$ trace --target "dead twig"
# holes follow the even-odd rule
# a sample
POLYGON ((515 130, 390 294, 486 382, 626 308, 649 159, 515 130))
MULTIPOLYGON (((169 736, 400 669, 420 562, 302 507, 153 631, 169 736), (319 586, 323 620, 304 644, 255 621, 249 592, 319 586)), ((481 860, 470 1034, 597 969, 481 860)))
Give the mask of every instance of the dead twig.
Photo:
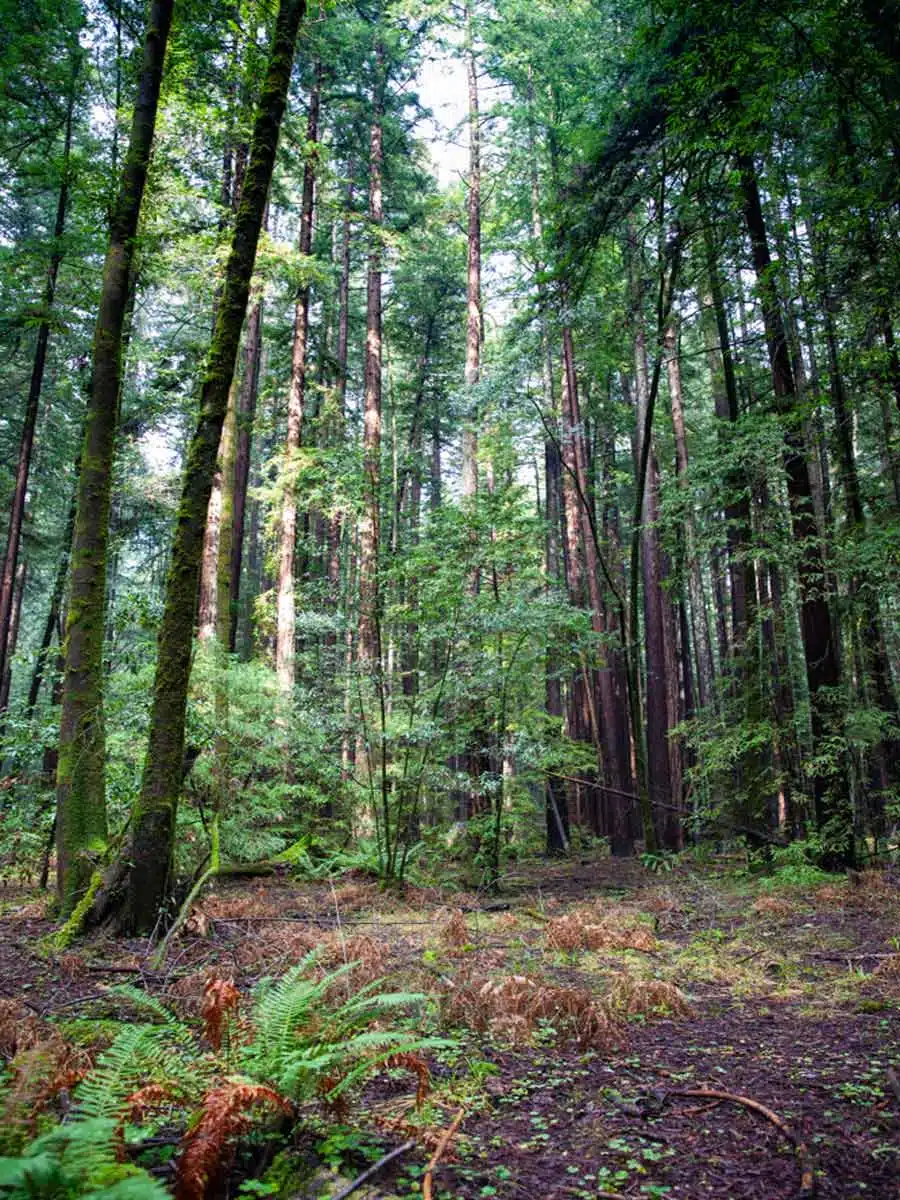
POLYGON ((460 1108, 453 1119, 451 1123, 443 1133, 427 1166, 423 1181, 422 1192, 423 1200, 432 1200, 432 1173, 446 1149, 451 1139, 458 1128, 464 1116, 464 1109, 460 1108))
POLYGON ((794 1148, 801 1174, 801 1185, 797 1200, 809 1200, 816 1195, 815 1168, 806 1144, 799 1139, 781 1117, 762 1103, 746 1096, 708 1088, 676 1089, 668 1094, 673 1095, 735 1103, 763 1117, 776 1127, 782 1135, 794 1148))
POLYGON ((386 1154, 354 1180, 332 1196, 332 1200, 345 1200, 366 1183, 388 1164, 395 1159, 406 1153, 417 1144, 415 1139, 410 1139, 386 1154))

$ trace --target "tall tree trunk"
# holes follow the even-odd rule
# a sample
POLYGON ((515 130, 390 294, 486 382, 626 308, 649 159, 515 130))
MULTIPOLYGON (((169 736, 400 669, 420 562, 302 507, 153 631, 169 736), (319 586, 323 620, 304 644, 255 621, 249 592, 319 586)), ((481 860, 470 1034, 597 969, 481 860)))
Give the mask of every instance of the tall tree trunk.
POLYGON ((80 469, 72 559, 57 781, 57 888, 62 911, 67 914, 87 889, 94 866, 106 848, 105 753, 102 653, 112 468, 121 378, 121 349, 136 235, 152 146, 173 0, 151 0, 130 140, 119 193, 112 219, 92 354, 92 375, 80 469))
MULTIPOLYGON (((70 158, 75 90, 73 69, 73 79, 67 106, 61 176, 53 238, 53 243, 42 301, 42 318, 38 328, 30 383, 26 403, 9 520, 6 548, 0 580, 0 680, 5 679, 7 668, 6 647, 9 637, 16 573, 35 433, 45 370, 51 323, 51 316, 59 268, 63 257, 62 238, 65 228, 70 178, 70 158)), ((6 706, 0 702, 0 712, 6 706)))
POLYGON ((9 704, 12 676, 12 662, 17 645, 21 618, 21 612, 27 573, 27 560, 22 559, 17 566, 14 583, 12 609, 7 629, 5 648, 5 665, 3 677, 0 681, 0 714, 4 714, 9 704))
MULTIPOLYGON (((711 703, 713 683, 713 666, 711 642, 700 560, 697 547, 697 533, 693 512, 690 508, 685 514, 684 539, 687 562, 689 599, 689 621, 697 662, 697 688, 700 707, 705 709, 711 703)), ((680 486, 684 491, 688 484, 688 454, 678 350, 678 335, 674 322, 670 322, 665 333, 665 354, 676 455, 676 469, 680 486)))
MULTIPOLYGON (((277 587, 276 669, 281 696, 288 702, 293 694, 296 625, 295 580, 295 563, 297 528, 297 491, 294 477, 297 467, 297 455, 301 445, 304 411, 309 316, 310 286, 305 281, 299 289, 295 309, 295 320, 290 383, 287 411, 287 431, 283 469, 285 476, 281 514, 279 560, 277 587)), ((322 71, 321 62, 316 62, 314 83, 310 93, 306 133, 306 158, 304 166, 299 246, 299 254, 305 259, 311 255, 315 183, 318 148, 318 126, 322 71)))
POLYGON ((263 298, 260 293, 251 304, 245 336, 243 370, 237 412, 234 483, 233 526, 229 589, 231 610, 231 619, 228 644, 230 653, 236 653, 238 641, 238 629, 243 601, 241 587, 247 505, 254 428, 259 384, 262 341, 262 316, 263 298))
MULTIPOLYGON (((674 722, 669 711, 669 662, 665 607, 668 602, 663 590, 663 566, 657 526, 659 518, 659 471, 655 450, 651 444, 647 453, 647 470, 641 526, 641 554, 645 632, 647 751, 648 777, 658 835, 664 846, 677 849, 680 839, 677 818, 670 760, 668 733, 674 722)), ((649 383, 645 332, 640 307, 635 306, 635 380, 637 431, 636 448, 639 462, 643 457, 643 438, 650 437, 648 416, 649 398, 649 383)))
MULTIPOLYGON (((764 322, 776 407, 786 423, 784 463, 794 542, 799 548, 798 575, 801 604, 801 628, 811 710, 813 743, 817 748, 824 744, 835 719, 834 696, 841 679, 837 645, 828 599, 824 592, 825 575, 812 500, 812 491, 805 449, 795 423, 796 387, 790 361, 785 327, 772 274, 772 264, 753 157, 744 151, 737 156, 744 210, 764 322)), ((831 866, 846 866, 856 859, 845 767, 837 761, 829 771, 818 765, 810 771, 817 827, 828 833, 829 844, 825 859, 831 866)))
POLYGON ((34 713, 43 680, 50 648, 54 635, 60 627, 60 618, 68 573, 72 538, 75 520, 76 496, 74 492, 64 530, 56 576, 51 596, 49 609, 30 684, 27 702, 26 714, 29 719, 34 713))
POLYGON ((478 489, 478 464, 477 405, 473 392, 481 379, 481 191, 480 122, 476 56, 473 41, 471 0, 467 0, 465 10, 465 52, 468 100, 469 159, 467 209, 467 315, 465 381, 467 393, 466 416, 462 434, 462 494, 464 498, 475 497, 478 489))
MULTIPOLYGON (((335 386, 333 422, 328 435, 331 443, 340 444, 344 434, 348 352, 350 274, 351 260, 351 212, 354 195, 352 172, 347 188, 340 240, 340 271, 338 291, 338 325, 335 355, 335 386)), ((340 511, 333 511, 328 521, 327 538, 327 560, 326 573, 329 605, 335 612, 339 611, 341 600, 341 556, 344 516, 340 511)), ((336 634, 331 633, 327 644, 334 646, 337 640, 336 634)))
MULTIPOLYGON (((630 794, 632 779, 628 757, 627 712, 617 691, 615 678, 617 650, 610 639, 603 652, 606 660, 585 675, 584 684, 594 738, 607 788, 604 810, 611 814, 610 843, 613 854, 627 857, 633 850, 629 829, 630 794)), ((580 407, 572 331, 567 325, 562 332, 562 355, 564 375, 563 407, 567 441, 571 442, 574 473, 573 519, 577 521, 574 537, 579 538, 584 567, 584 579, 594 632, 606 638, 618 631, 610 618, 603 585, 590 473, 588 446, 580 407)))
POLYGON ((364 384, 364 422, 363 445, 364 479, 364 506, 360 529, 359 595, 360 601, 358 656, 361 662, 380 663, 381 653, 379 629, 379 588, 380 470, 382 408, 382 244, 383 207, 382 175, 383 171, 384 48, 380 42, 376 48, 376 78, 372 97, 373 110, 370 128, 369 179, 369 243, 367 277, 367 306, 364 384))
POLYGON ((249 160, 225 272, 224 286, 201 393, 199 420, 189 449, 173 546, 158 653, 148 747, 140 793, 132 818, 132 831, 125 853, 94 904, 94 920, 116 906, 120 927, 137 932, 152 929, 170 887, 176 811, 182 783, 186 704, 204 524, 234 370, 292 69, 297 34, 306 0, 281 0, 266 74, 258 104, 249 160))

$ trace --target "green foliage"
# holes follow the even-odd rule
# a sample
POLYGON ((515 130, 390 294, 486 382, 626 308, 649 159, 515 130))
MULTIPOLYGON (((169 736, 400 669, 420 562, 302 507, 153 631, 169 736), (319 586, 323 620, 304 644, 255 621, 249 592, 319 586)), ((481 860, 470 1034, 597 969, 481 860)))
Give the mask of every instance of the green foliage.
POLYGON ((371 982, 340 1003, 328 1003, 357 964, 351 962, 317 979, 310 973, 319 955, 313 951, 278 981, 263 980, 257 990, 253 1018, 255 1037, 241 1052, 240 1066, 252 1079, 269 1084, 295 1101, 313 1096, 320 1081, 327 1078, 334 1081, 328 1096, 335 1097, 356 1084, 392 1055, 448 1045, 444 1039, 416 1036, 400 1028, 371 1028, 375 1024, 414 1008, 421 1017, 427 998, 420 993, 393 993, 380 991, 381 980, 371 982))
POLYGON ((168 1191, 146 1172, 117 1160, 118 1134, 117 1122, 110 1118, 76 1119, 59 1126, 35 1140, 20 1158, 0 1158, 0 1194, 7 1200, 119 1200, 167 1200, 168 1191))

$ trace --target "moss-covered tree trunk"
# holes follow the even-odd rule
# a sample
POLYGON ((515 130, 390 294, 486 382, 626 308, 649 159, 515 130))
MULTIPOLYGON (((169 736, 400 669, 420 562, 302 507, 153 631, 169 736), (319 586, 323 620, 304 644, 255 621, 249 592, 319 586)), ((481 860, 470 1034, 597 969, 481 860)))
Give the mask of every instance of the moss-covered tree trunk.
POLYGON ((251 149, 226 269, 223 289, 202 389, 198 423, 190 445, 174 539, 158 653, 148 750, 140 793, 133 816, 131 837, 121 864, 109 879, 94 911, 95 918, 114 908, 121 928, 146 932, 153 928, 169 891, 178 798, 181 790, 187 691, 205 520, 256 255, 290 81, 298 29, 305 10, 305 0, 281 0, 267 70, 256 113, 251 149))
POLYGON ((102 657, 111 479, 120 387, 123 330, 128 306, 129 280, 155 125, 167 42, 172 18, 173 0, 151 0, 128 151, 111 225, 93 346, 91 383, 79 476, 75 526, 71 559, 71 590, 66 631, 65 664, 57 782, 57 887, 63 913, 70 911, 87 888, 94 866, 106 843, 105 779, 104 772, 105 743, 102 708, 102 657))

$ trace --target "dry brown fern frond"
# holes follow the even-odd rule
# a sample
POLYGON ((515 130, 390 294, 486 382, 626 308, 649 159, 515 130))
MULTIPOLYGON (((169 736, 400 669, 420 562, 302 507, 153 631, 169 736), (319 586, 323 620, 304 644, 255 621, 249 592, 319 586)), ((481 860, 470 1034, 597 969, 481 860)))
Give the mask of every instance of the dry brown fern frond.
POLYGON ((52 1041, 62 1041, 57 1030, 16 1000, 0 998, 0 1056, 7 1060, 11 1059, 18 1053, 41 1043, 52 1041))
MULTIPOLYGON (((432 1152, 436 1150, 442 1139, 444 1131, 441 1126, 426 1126, 418 1125, 408 1120, 405 1114, 393 1116, 375 1112, 371 1118, 373 1124, 386 1132, 395 1134, 405 1138, 416 1138, 425 1149, 432 1152)), ((442 1161, 449 1162, 457 1161, 457 1156, 449 1150, 442 1157, 442 1161)))
POLYGON ((464 915, 461 909, 455 908, 449 919, 440 931, 440 941, 451 950, 459 950, 469 942, 469 933, 464 915))
POLYGON ((352 881, 343 884, 335 888, 332 895, 332 902, 339 912, 352 912, 374 906, 380 897, 378 885, 369 881, 360 882, 352 881))
POLYGON ((7 1135, 6 1143, 14 1145, 17 1139, 16 1130, 21 1130, 23 1144, 36 1133, 38 1116, 49 1108, 58 1098, 67 1094, 83 1079, 90 1066, 90 1056, 83 1050, 69 1047, 57 1033, 44 1041, 38 1042, 17 1053, 10 1063, 11 1079, 7 1084, 0 1107, 0 1117, 7 1135))
POLYGON ((465 981, 448 994, 445 1011, 450 1024, 464 1024, 481 1031, 489 1028, 515 1041, 526 1039, 542 1021, 553 1027, 560 1041, 574 1040, 581 1046, 604 1047, 614 1043, 616 1034, 615 1023, 607 1012, 597 1005, 588 989, 557 987, 521 974, 483 982, 465 981))
POLYGON ((316 1083, 316 1095, 329 1116, 339 1123, 345 1123, 348 1118, 350 1109, 346 1095, 342 1092, 335 1095, 330 1095, 342 1083, 344 1076, 325 1074, 316 1083))
POLYGON ((156 1111, 168 1106, 180 1097, 180 1093, 167 1084, 149 1084, 139 1089, 126 1098, 123 1104, 123 1110, 128 1121, 133 1124, 137 1124, 143 1121, 147 1113, 156 1111))
POLYGON ((178 1165, 176 1200, 203 1200, 212 1186, 230 1167, 235 1150, 235 1139, 250 1128, 253 1122, 253 1110, 268 1106, 285 1114, 292 1113, 291 1104, 270 1087, 236 1081, 229 1081, 207 1093, 200 1120, 184 1137, 178 1165))
POLYGON ((646 952, 658 949, 658 942, 648 928, 631 915, 626 921, 619 918, 608 917, 597 922, 589 922, 582 913, 575 912, 552 920, 548 923, 546 935, 547 945, 551 948, 563 951, 584 950, 621 950, 630 949, 646 952))
POLYGON ((345 963, 354 963, 352 970, 335 981, 333 992, 335 996, 358 990, 384 974, 389 951, 385 944, 365 934, 359 934, 344 938, 339 930, 328 936, 320 962, 321 968, 332 971, 345 963))
POLYGON ((419 1056, 411 1052, 400 1052, 392 1055, 384 1061, 384 1067, 388 1069, 401 1069, 415 1075, 417 1082, 415 1098, 415 1107, 420 1109, 431 1087, 431 1072, 426 1062, 419 1056))
POLYGON ((661 980, 643 980, 624 973, 616 979, 605 1001, 605 1007, 613 1017, 646 1016, 666 1016, 689 1017, 694 1015, 694 1011, 687 998, 674 984, 661 980))
POLYGON ((238 965, 252 971, 263 969, 268 973, 278 964, 291 965, 301 960, 322 941, 322 934, 297 923, 284 921, 267 924, 264 937, 243 938, 235 947, 235 957, 238 965))
POLYGON ((233 979, 224 979, 218 976, 212 976, 206 981, 201 1012, 204 1024, 203 1034, 216 1052, 221 1049, 225 1029, 228 1018, 236 1011, 240 1001, 240 993, 234 985, 233 979))

